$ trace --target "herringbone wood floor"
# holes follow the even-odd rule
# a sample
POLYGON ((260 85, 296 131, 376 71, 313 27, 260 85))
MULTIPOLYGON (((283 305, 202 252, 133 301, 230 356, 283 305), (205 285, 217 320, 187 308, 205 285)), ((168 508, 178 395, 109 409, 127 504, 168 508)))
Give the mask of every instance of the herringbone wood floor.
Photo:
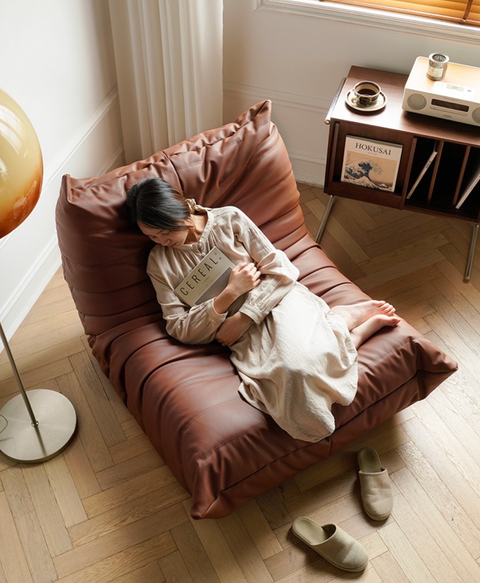
MULTIPOLYGON (((17 465, 0 456, 0 583, 52 582, 219 583, 265 582, 304 583, 355 580, 372 583, 471 583, 480 582, 480 340, 480 271, 475 269, 470 285, 461 281, 472 227, 468 224, 338 199, 321 244, 342 271, 373 297, 388 299, 406 319, 460 362, 460 370, 426 400, 404 411, 334 457, 259 497, 225 519, 192 522, 188 515, 189 495, 180 487, 118 399, 92 359, 62 273, 58 272, 10 343, 27 389, 43 387, 61 391, 73 401, 79 417, 78 434, 69 448, 59 457, 39 465, 17 465), (371 560, 364 574, 352 576, 332 567, 289 533, 293 518, 305 514, 322 524, 334 521, 363 543, 371 560), (361 508, 356 471, 356 451, 363 445, 375 446, 391 476, 395 495, 393 515, 384 523, 368 521, 361 508)), ((300 184, 307 224, 314 235, 327 198, 320 189, 300 184)), ((0 358, 0 405, 17 392, 5 355, 0 358)))

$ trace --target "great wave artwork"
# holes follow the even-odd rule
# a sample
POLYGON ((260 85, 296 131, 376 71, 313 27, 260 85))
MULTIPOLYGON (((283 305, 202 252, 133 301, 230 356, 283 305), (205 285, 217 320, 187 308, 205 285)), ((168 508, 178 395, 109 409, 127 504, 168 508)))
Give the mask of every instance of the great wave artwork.
POLYGON ((346 140, 341 180, 360 186, 394 192, 402 148, 402 145, 374 141, 347 135, 346 140))

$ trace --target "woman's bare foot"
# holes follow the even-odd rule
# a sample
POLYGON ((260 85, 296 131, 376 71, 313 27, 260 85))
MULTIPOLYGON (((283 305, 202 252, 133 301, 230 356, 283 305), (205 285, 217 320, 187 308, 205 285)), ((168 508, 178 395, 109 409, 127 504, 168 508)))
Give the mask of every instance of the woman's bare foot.
POLYGON ((393 316, 395 313, 395 308, 390 304, 384 301, 372 300, 356 303, 358 304, 346 305, 342 305, 336 306, 331 309, 331 312, 341 316, 345 321, 349 330, 351 331, 374 316, 379 315, 393 316))
POLYGON ((352 340, 356 348, 357 348, 370 337, 382 328, 386 326, 393 327, 397 325, 400 321, 400 318, 394 315, 376 314, 358 326, 352 329, 350 332, 352 340))

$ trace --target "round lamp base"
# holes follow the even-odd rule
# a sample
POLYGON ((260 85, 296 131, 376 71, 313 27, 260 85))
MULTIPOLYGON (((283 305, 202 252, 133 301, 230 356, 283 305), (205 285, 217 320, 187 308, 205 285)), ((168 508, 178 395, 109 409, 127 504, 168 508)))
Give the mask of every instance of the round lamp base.
POLYGON ((76 430, 77 418, 75 410, 70 401, 62 394, 52 390, 42 389, 27 390, 27 396, 39 425, 33 427, 23 396, 20 394, 8 401, 0 411, 0 421, 6 426, 0 434, 0 451, 9 458, 15 461, 26 463, 36 463, 46 461, 61 453, 69 444, 76 430))

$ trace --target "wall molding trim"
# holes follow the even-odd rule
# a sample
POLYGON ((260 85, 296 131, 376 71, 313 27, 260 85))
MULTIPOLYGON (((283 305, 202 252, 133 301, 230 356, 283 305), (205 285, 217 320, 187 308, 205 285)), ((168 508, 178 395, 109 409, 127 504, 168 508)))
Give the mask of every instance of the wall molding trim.
POLYGON ((328 1, 310 0, 253 0, 253 10, 260 9, 278 11, 287 13, 336 21, 350 24, 376 28, 402 33, 433 37, 448 40, 453 40, 478 45, 479 39, 479 33, 477 27, 395 13, 381 10, 375 10, 348 5, 336 4, 328 1))
MULTIPOLYGON (((85 120, 44 170, 44 177, 41 200, 50 217, 54 214, 58 191, 63 174, 71 172, 86 176, 101 175, 111 169, 115 163, 122 163, 124 156, 119 109, 119 101, 118 90, 116 85, 104 99, 91 116, 85 120)), ((0 316, 7 338, 12 337, 61 264, 61 257, 56 232, 52 232, 42 248, 36 250, 20 279, 14 282, 13 289, 0 306, 0 316)), ((6 259, 15 247, 15 231, 2 239, 0 247, 0 261, 4 253, 6 259)))
POLYGON ((125 164, 124 154, 125 150, 122 142, 114 151, 113 151, 111 155, 108 159, 104 164, 102 168, 98 173, 99 177, 118 167, 125 164))
POLYGON ((115 86, 92 115, 83 123, 48 166, 45 171, 44 183, 43 190, 47 190, 53 181, 58 178, 59 174, 63 172, 63 169, 95 130, 102 122, 111 110, 117 103, 119 98, 118 87, 115 86))
POLYGON ((319 113, 323 112, 327 113, 330 106, 330 101, 324 100, 319 98, 292 93, 252 86, 225 82, 224 85, 224 96, 233 95, 239 95, 244 98, 248 98, 252 102, 259 102, 266 99, 270 99, 274 102, 281 106, 319 113))
MULTIPOLYGON (((313 113, 316 119, 325 119, 332 102, 323 99, 299 94, 240 84, 224 83, 224 97, 232 100, 251 105, 266 99, 271 99, 275 106, 297 111, 304 116, 313 113)), ((289 144, 287 148, 296 180, 300 182, 307 183, 317 186, 323 186, 326 161, 325 157, 304 151, 289 144)), ((277 114, 280 122, 281 115, 277 114)))

